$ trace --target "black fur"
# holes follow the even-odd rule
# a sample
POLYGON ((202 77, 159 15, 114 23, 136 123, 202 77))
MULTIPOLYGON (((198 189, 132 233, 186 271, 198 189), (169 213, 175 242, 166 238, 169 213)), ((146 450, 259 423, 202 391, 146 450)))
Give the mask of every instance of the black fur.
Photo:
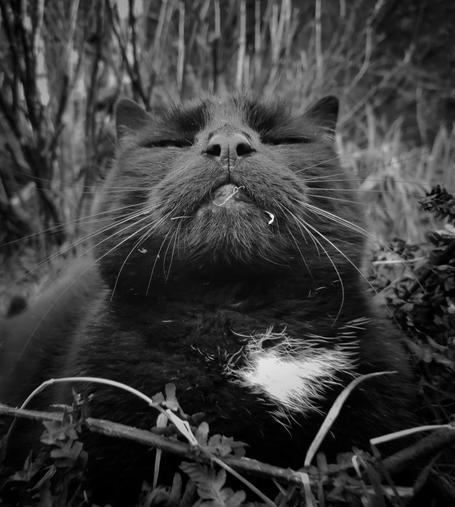
MULTIPOLYGON (((149 117, 130 101, 117 107, 117 127, 120 138, 117 159, 98 210, 105 218, 98 226, 105 231, 93 238, 95 266, 90 259, 82 260, 24 316, 12 317, 4 326, 7 347, 1 361, 1 401, 17 402, 40 381, 54 375, 94 375, 121 381, 152 395, 163 389, 164 383, 175 382, 180 403, 187 413, 205 412, 211 431, 231 435, 250 444, 247 455, 283 466, 300 467, 307 447, 334 398, 352 377, 340 371, 340 384, 328 389, 317 413, 291 415, 286 429, 271 416, 277 405, 263 393, 238 385, 226 370, 226 363, 237 356, 237 367, 242 367, 247 336, 273 328, 303 341, 316 334, 315 347, 336 348, 350 340, 355 350, 356 373, 393 370, 398 373, 366 382, 351 395, 324 446, 329 453, 349 449, 353 444, 364 445, 369 437, 406 426, 411 402, 410 375, 398 334, 371 305, 359 272, 363 249, 361 209, 354 203, 352 186, 337 161, 333 141, 338 103, 333 97, 323 100, 302 116, 293 116, 285 104, 261 102, 239 95, 226 100, 210 99, 149 117), (241 157, 231 151, 225 158, 207 154, 208 141, 217 133, 228 136, 239 133, 251 142, 251 152, 241 157), (225 207, 212 204, 216 189, 228 183, 237 186, 244 203, 225 207), (348 339, 342 331, 354 319, 370 319, 348 339), (145 212, 130 220, 125 215, 128 210, 145 212)), ((127 497, 139 487, 141 478, 152 470, 153 454, 136 450, 124 469, 117 463, 107 474, 105 468, 123 456, 117 441, 111 441, 107 460, 91 463, 93 480, 101 498, 125 506, 127 497)), ((94 415, 146 428, 153 425, 156 415, 135 399, 114 389, 90 389, 98 393, 92 405, 94 415)))

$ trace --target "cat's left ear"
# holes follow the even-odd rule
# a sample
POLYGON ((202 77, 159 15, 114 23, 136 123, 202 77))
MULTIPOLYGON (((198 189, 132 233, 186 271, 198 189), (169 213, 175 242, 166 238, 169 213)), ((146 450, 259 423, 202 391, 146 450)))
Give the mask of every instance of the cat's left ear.
POLYGON ((120 99, 116 104, 115 109, 116 131, 118 140, 121 140, 127 133, 133 133, 142 128, 150 122, 151 118, 149 114, 140 106, 134 101, 124 98, 126 99, 120 99))
POLYGON ((326 96, 313 105, 304 113, 304 117, 319 127, 322 127, 325 131, 333 136, 335 134, 339 108, 339 100, 334 96, 326 96))

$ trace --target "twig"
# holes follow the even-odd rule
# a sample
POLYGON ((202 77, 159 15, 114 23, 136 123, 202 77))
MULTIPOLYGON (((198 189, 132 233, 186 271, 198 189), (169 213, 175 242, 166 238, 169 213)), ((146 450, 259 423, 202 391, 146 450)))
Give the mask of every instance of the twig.
POLYGON ((212 81, 213 79, 212 89, 213 93, 218 93, 219 73, 219 46, 221 38, 221 17, 220 0, 214 0, 214 29, 212 39, 212 81))
POLYGON ((255 0, 254 19, 254 65, 255 79, 259 78, 261 70, 262 58, 262 51, 261 28, 261 4, 260 0, 255 0))
MULTIPOLYGON (((124 438, 141 444, 159 449, 200 462, 210 462, 210 458, 203 453, 199 452, 195 446, 169 439, 144 430, 109 421, 92 418, 86 418, 83 423, 92 432, 118 438, 124 438)), ((249 458, 222 457, 222 461, 227 465, 239 471, 259 476, 272 478, 290 483, 301 484, 301 478, 300 474, 290 469, 285 469, 271 465, 249 458)), ((63 420, 63 414, 15 408, 0 403, 0 414, 40 421, 53 421, 58 422, 63 420)))
POLYGON ((149 107, 149 102, 147 97, 142 86, 142 82, 138 80, 134 70, 128 59, 127 51, 115 19, 114 13, 111 5, 109 0, 106 1, 107 11, 109 16, 112 29, 118 43, 121 53, 122 57, 122 61, 126 68, 128 74, 130 78, 133 93, 139 95, 145 107, 149 107))
POLYGON ((451 429, 435 430, 432 434, 422 439, 410 446, 397 452, 391 456, 387 457, 382 460, 383 464, 387 470, 391 475, 398 473, 413 464, 416 460, 433 455, 443 449, 455 443, 455 431, 451 429))
POLYGON ((238 55, 237 62, 236 83, 236 87, 239 91, 242 87, 245 61, 246 47, 246 0, 240 0, 240 20, 239 43, 238 55))
MULTIPOLYGON (((12 118, 14 127, 13 130, 17 138, 21 137, 16 133, 21 131, 18 126, 18 92, 19 94, 18 84, 23 75, 18 54, 17 49, 12 30, 12 21, 9 16, 7 9, 6 3, 2 1, 0 4, 0 10, 3 20, 3 26, 6 34, 11 55, 11 62, 13 69, 13 81, 11 86, 12 96, 12 118)), ((2 102, 6 103, 2 97, 2 102)), ((3 111, 4 107, 2 107, 3 111)))
POLYGON ((143 84, 142 77, 139 66, 139 62, 137 44, 136 19, 134 12, 134 4, 135 0, 128 0, 129 16, 129 23, 131 31, 131 40, 133 59, 133 70, 135 78, 135 86, 136 86, 145 106, 148 106, 148 100, 146 97, 143 84))
POLYGON ((322 31, 321 0, 316 0, 315 3, 315 49, 316 63, 317 77, 318 85, 321 86, 323 77, 323 64, 322 41, 322 31))
MULTIPOLYGON (((197 451, 195 446, 169 439, 148 431, 101 419, 87 418, 83 422, 90 431, 112 437, 123 438, 200 462, 210 462, 210 457, 204 453, 197 451)), ((412 445, 382 460, 382 464, 387 472, 392 475, 396 474, 410 466, 418 459, 433 455, 446 447, 455 443, 455 431, 447 429, 435 432, 412 445)), ((299 472, 274 466, 249 458, 223 457, 222 461, 227 465, 242 472, 286 482, 296 485, 302 485, 302 474, 306 474, 310 485, 315 484, 321 479, 313 468, 307 466, 302 468, 299 472), (307 475, 311 472, 311 476, 307 475)), ((63 421, 63 414, 59 413, 22 409, 11 407, 0 403, 0 415, 24 418, 39 421, 63 421)), ((342 465, 329 465, 324 472, 324 476, 330 476, 354 468, 350 462, 342 465)))
POLYGON ((81 54, 79 58, 74 74, 72 72, 72 55, 74 40, 74 35, 76 30, 77 18, 79 7, 79 0, 74 0, 71 4, 70 10, 69 25, 67 40, 65 51, 66 55, 66 65, 62 77, 62 82, 57 110, 53 123, 54 125, 54 131, 47 144, 46 154, 48 152, 52 160, 54 157, 58 139, 64 128, 63 119, 71 93, 78 75, 80 68, 81 54))
POLYGON ((177 69, 177 86, 179 94, 182 99, 184 90, 185 64, 185 19, 186 15, 185 6, 185 0, 179 0, 179 14, 178 37, 178 46, 177 69))
POLYGON ((25 73, 22 80, 22 84, 24 89, 24 97, 27 105, 28 117, 33 130, 39 133, 41 112, 41 103, 37 101, 36 76, 36 53, 33 47, 29 43, 25 26, 25 16, 26 6, 24 1, 22 0, 16 2, 12 2, 15 20, 14 24, 18 42, 22 48, 22 53, 25 69, 25 73))

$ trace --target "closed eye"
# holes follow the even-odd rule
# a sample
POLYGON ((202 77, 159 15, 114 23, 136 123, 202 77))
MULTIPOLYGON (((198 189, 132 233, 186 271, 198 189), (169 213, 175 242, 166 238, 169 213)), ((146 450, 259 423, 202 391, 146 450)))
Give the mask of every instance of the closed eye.
POLYGON ((313 142, 311 141, 313 140, 308 137, 285 137, 281 138, 267 138, 263 139, 264 144, 279 145, 302 144, 307 144, 313 142))
POLYGON ((145 141, 139 145, 142 147, 148 148, 161 147, 161 148, 168 147, 175 147, 180 148, 192 146, 193 143, 187 139, 159 139, 153 140, 145 141))

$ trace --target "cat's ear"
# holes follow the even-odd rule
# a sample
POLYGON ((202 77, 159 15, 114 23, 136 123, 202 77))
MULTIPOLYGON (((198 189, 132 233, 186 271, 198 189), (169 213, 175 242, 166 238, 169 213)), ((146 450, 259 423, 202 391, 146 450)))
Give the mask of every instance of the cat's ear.
POLYGON ((125 135, 129 133, 134 132, 144 127, 148 122, 149 124, 151 118, 147 112, 135 102, 129 99, 124 98, 119 100, 116 104, 115 109, 116 131, 118 141, 125 135))
POLYGON ((304 113, 304 117, 308 119, 318 126, 323 128, 327 133, 334 135, 335 133, 339 109, 339 100, 334 96, 326 96, 313 105, 304 113))

